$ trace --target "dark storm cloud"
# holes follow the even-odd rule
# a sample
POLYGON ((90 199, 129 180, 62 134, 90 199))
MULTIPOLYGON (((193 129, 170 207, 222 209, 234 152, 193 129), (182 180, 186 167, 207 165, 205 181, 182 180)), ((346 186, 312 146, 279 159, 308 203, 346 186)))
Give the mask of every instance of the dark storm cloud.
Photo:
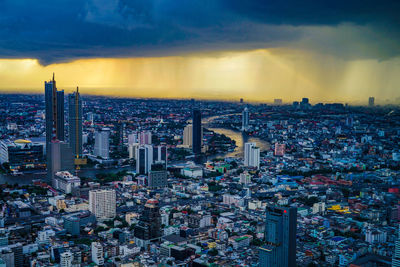
POLYGON ((323 50, 328 53, 340 54, 341 50, 356 57, 368 57, 385 58, 397 55, 400 51, 398 43, 400 24, 399 19, 400 1, 311 1, 275 0, 271 1, 215 0, 132 0, 42 0, 38 1, 0 0, 0 58, 37 58, 44 64, 88 57, 112 57, 170 55, 188 52, 265 48, 281 46, 292 47, 298 43, 303 46, 323 50), (313 26, 326 26, 335 27, 346 23, 357 28, 357 33, 347 36, 338 32, 328 36, 323 34, 313 35, 313 26), (369 43, 370 49, 358 50, 358 40, 369 43), (325 46, 326 38, 332 38, 333 44, 325 46), (339 41, 339 47, 335 44, 339 41), (310 32, 313 37, 309 38, 310 32))

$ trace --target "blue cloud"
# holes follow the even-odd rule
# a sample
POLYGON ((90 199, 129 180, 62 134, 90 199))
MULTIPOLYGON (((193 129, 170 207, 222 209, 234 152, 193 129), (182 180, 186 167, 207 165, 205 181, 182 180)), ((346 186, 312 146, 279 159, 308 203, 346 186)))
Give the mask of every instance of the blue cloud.
MULTIPOLYGON (((355 25, 358 35, 346 37, 341 35, 341 44, 345 52, 356 56, 386 58, 399 54, 399 20, 400 2, 384 0, 377 4, 373 0, 357 1, 317 1, 305 0, 301 1, 287 0, 252 1, 234 0, 95 0, 42 0, 38 1, 22 0, 0 0, 0 58, 37 58, 44 64, 89 57, 113 57, 167 55, 191 52, 232 49, 249 49, 282 46, 295 46, 298 42, 323 49, 322 44, 327 40, 319 40, 314 36, 313 43, 304 42, 312 29, 306 27, 315 27, 327 26, 335 28, 344 24, 355 25), (371 42, 371 50, 357 51, 357 42, 371 42)), ((335 47, 325 52, 340 54, 340 48, 335 47)), ((331 37, 333 41, 337 40, 337 33, 331 37)))

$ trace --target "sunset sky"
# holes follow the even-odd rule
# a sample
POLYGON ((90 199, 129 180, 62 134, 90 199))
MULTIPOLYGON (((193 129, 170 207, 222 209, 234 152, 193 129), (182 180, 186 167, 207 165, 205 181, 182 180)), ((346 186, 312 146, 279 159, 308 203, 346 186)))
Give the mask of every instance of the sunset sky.
POLYGON ((400 1, 336 1, 325 4, 320 1, 307 1, 179 0, 69 0, 49 1, 0 0, 0 90, 4 92, 43 92, 43 82, 50 79, 55 71, 58 88, 69 91, 78 85, 83 94, 144 97, 231 99, 243 98, 247 100, 267 102, 279 97, 287 102, 308 96, 312 102, 342 102, 365 104, 369 96, 375 96, 377 104, 400 102, 400 33, 400 1))

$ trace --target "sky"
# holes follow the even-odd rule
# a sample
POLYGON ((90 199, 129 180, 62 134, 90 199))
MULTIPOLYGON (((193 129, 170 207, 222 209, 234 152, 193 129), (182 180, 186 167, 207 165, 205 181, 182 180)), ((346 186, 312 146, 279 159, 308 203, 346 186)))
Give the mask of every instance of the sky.
POLYGON ((221 99, 233 100, 243 98, 248 101, 269 102, 276 98, 282 98, 286 103, 308 96, 312 102, 340 102, 366 104, 369 96, 375 96, 377 104, 400 102, 400 1, 349 1, 339 0, 335 1, 253 0, 45 0, 38 1, 19 0, 0 0, 0 92, 43 92, 43 82, 50 79, 55 71, 58 88, 69 92, 78 85, 83 94, 137 97, 221 99))

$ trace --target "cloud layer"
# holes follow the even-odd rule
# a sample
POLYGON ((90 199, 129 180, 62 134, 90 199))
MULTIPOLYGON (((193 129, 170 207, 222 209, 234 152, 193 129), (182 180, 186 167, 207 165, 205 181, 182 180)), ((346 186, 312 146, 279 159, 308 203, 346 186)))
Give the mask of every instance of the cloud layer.
POLYGON ((370 58, 382 60, 391 58, 400 54, 400 2, 385 0, 378 2, 370 0, 358 1, 318 1, 304 0, 300 2, 292 0, 249 1, 237 0, 82 0, 42 0, 38 1, 20 0, 0 0, 0 58, 37 58, 43 64, 66 61, 82 58, 103 57, 131 57, 177 55, 188 53, 280 47, 316 51, 350 59, 370 58))

